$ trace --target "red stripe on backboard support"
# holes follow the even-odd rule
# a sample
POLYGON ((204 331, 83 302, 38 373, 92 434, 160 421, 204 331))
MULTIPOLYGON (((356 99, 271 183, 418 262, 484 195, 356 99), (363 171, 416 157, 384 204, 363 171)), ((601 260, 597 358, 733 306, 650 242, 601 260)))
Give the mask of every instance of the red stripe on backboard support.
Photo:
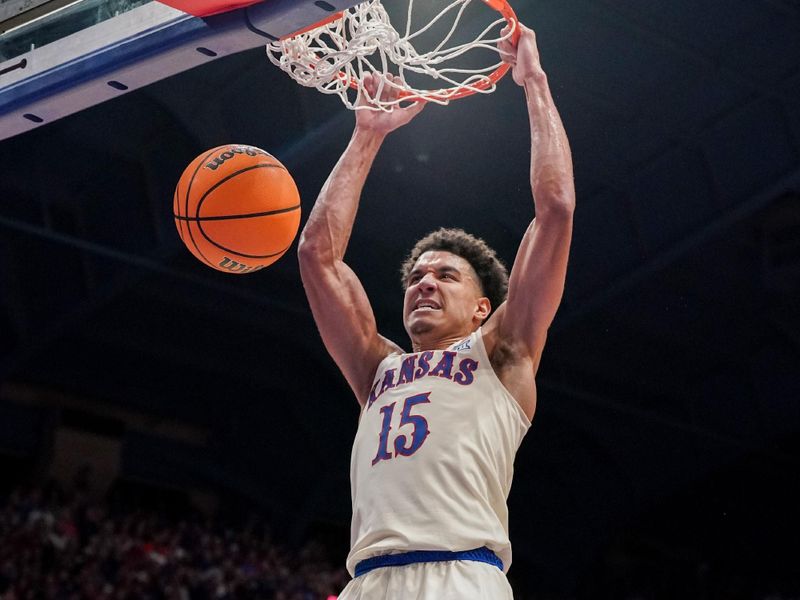
POLYGON ((197 17, 205 17, 234 10, 262 2, 264 0, 159 0, 161 3, 197 17))

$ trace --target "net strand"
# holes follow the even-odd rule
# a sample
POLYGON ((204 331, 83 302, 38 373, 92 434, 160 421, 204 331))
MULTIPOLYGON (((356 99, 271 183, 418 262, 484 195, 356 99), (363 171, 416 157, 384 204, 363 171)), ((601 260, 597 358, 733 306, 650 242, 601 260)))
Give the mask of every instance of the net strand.
POLYGON ((414 0, 409 0, 404 36, 393 27, 380 0, 368 0, 344 12, 342 18, 294 37, 269 44, 267 50, 268 59, 302 85, 317 88, 321 93, 338 95, 349 109, 365 109, 389 111, 403 102, 422 100, 446 105, 454 97, 467 91, 486 94, 494 91, 495 85, 487 74, 503 66, 503 60, 491 66, 474 68, 438 67, 476 49, 499 52, 496 44, 513 36, 515 24, 503 35, 490 37, 490 31, 507 22, 502 18, 493 21, 470 41, 444 48, 454 35, 466 9, 473 0, 453 0, 419 30, 411 32, 414 0), (429 52, 418 52, 411 42, 454 11, 453 24, 443 39, 429 52), (446 84, 448 88, 420 89, 408 84, 406 77, 410 72, 431 78, 437 85, 446 84), (378 87, 373 98, 362 84, 367 73, 378 74, 378 87), (385 101, 381 96, 387 86, 400 91, 401 97, 385 101), (391 80, 386 77, 394 69, 398 74, 391 80), (454 75, 467 76, 459 80, 454 75))

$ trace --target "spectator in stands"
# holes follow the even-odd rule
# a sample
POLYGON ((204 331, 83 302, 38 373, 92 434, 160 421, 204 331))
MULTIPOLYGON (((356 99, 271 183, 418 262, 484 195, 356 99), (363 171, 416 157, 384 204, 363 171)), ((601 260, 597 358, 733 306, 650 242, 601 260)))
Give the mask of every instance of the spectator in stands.
POLYGON ((237 529, 198 519, 174 521, 163 515, 141 511, 115 512, 110 506, 72 499, 54 485, 42 489, 14 490, 0 509, 0 600, 40 599, 93 599, 124 600, 136 598, 175 600, 238 599, 324 600, 342 589, 348 579, 343 569, 332 569, 320 544, 311 543, 296 553, 273 543, 268 532, 252 527, 237 529))

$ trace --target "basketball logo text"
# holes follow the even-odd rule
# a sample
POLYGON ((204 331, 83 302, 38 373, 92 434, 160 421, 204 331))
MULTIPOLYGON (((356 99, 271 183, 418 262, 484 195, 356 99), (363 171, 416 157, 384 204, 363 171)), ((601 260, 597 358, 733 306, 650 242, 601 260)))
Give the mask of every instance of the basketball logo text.
POLYGON ((263 268, 267 265, 262 265, 254 267, 235 261, 227 257, 223 257, 223 259, 218 266, 233 273, 240 273, 240 274, 253 272, 263 268))
POLYGON ((253 156, 262 155, 270 158, 274 158, 270 154, 260 149, 249 146, 231 146, 205 165, 205 168, 212 170, 216 170, 217 169, 228 160, 239 154, 245 154, 249 156, 253 156))

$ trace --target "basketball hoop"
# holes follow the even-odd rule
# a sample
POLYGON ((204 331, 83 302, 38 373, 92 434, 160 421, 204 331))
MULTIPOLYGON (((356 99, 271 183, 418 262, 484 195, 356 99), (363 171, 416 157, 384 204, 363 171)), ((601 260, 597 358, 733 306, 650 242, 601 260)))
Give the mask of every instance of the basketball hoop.
MULTIPOLYGON (((494 20, 468 41, 451 42, 466 10, 473 0, 451 0, 440 12, 417 31, 411 32, 414 0, 409 0, 404 34, 400 34, 391 23, 387 12, 380 0, 368 0, 309 28, 267 45, 268 58, 302 85, 315 88, 326 94, 337 94, 348 108, 389 111, 401 102, 423 101, 446 105, 452 100, 478 93, 491 93, 511 66, 501 60, 488 66, 458 65, 468 53, 476 50, 498 52, 497 43, 510 38, 515 45, 519 36, 516 15, 506 0, 476 0, 500 14, 501 18, 494 20), (453 22, 446 34, 428 51, 417 51, 412 42, 419 42, 424 34, 429 36, 431 27, 446 25, 446 18, 452 18, 453 22), (378 73, 380 82, 374 98, 363 85, 364 76, 368 73, 378 73), (383 88, 388 85, 399 90, 396 98, 388 101, 381 100, 383 88), (436 87, 429 89, 417 83, 416 79, 431 80, 436 87), (505 34, 497 30, 504 25, 510 26, 505 34), (369 103, 358 103, 362 95, 369 103), (408 80, 408 75, 415 78, 413 85, 408 80), (395 75, 390 81, 386 74, 395 75)), ((429 4, 435 4, 434 0, 424 0, 429 4)))

